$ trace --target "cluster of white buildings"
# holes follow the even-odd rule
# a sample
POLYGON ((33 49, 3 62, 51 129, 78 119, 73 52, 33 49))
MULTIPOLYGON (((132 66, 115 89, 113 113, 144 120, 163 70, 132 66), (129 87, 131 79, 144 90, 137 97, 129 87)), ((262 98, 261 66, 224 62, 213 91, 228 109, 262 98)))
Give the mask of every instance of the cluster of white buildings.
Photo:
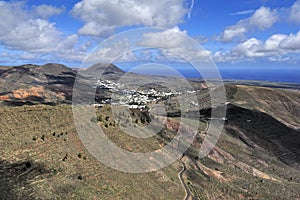
POLYGON ((111 99, 107 99, 101 100, 100 104, 95 104, 95 106, 100 106, 103 104, 109 104, 127 106, 131 108, 141 109, 145 109, 147 104, 149 103, 158 101, 164 98, 166 98, 179 93, 168 92, 164 92, 158 91, 153 88, 142 90, 140 90, 126 89, 122 83, 116 83, 112 81, 106 80, 98 80, 95 86, 96 88, 100 88, 107 89, 113 92, 112 98, 111 99))
POLYGON ((98 80, 96 83, 96 87, 105 88, 111 89, 118 88, 122 87, 124 85, 120 83, 116 83, 112 81, 106 80, 98 80))
MULTIPOLYGON (((159 91, 154 88, 142 89, 135 90, 133 89, 126 89, 126 87, 121 83, 116 83, 112 81, 108 80, 98 80, 95 86, 96 88, 100 88, 107 89, 113 92, 111 99, 105 99, 100 102, 100 104, 95 104, 95 106, 100 106, 103 104, 107 104, 127 106, 131 108, 138 109, 145 109, 147 104, 152 103, 154 103, 161 100, 164 100, 172 96, 175 96, 180 95, 184 93, 193 93, 196 91, 183 91, 169 92, 159 91)), ((190 102, 193 106, 197 106, 199 104, 195 102, 190 102)))

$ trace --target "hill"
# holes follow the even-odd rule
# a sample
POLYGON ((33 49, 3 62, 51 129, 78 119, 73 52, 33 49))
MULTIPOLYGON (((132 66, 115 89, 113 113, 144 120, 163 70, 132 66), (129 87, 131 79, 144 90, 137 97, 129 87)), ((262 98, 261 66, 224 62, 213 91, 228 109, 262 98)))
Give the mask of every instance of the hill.
MULTIPOLYGON (((59 64, 49 63, 44 65, 34 65, 30 64, 26 65, 8 67, 0 66, 0 102, 5 105, 20 105, 47 104, 52 105, 60 103, 71 103, 73 87, 77 72, 78 71, 59 64)), ((88 85, 90 82, 94 80, 98 73, 103 69, 105 77, 111 75, 116 76, 121 74, 124 72, 112 64, 97 64, 92 66, 79 75, 79 78, 86 80, 88 85), (85 75, 86 77, 81 76, 81 74, 85 75)))
POLYGON ((242 107, 256 109, 269 114, 280 121, 288 126, 298 129, 300 129, 300 94, 299 90, 290 89, 274 88, 258 86, 236 85, 228 85, 227 87, 228 93, 231 93, 228 100, 242 107))
POLYGON ((63 103, 71 100, 71 96, 73 84, 76 76, 76 72, 69 68, 63 65, 55 64, 46 64, 41 66, 37 65, 25 65, 13 67, 0 67, 0 85, 1 89, 0 94, 0 98, 4 104, 13 105, 34 104, 39 103, 50 104, 59 103, 63 103))
MULTIPOLYGON (((169 113, 166 121, 161 115, 151 119, 149 110, 130 109, 129 118, 125 113, 118 120, 112 114, 111 105, 103 105, 95 109, 96 117, 91 116, 90 122, 96 123, 103 129, 106 136, 118 146, 130 152, 148 152, 160 149, 173 139, 178 129, 180 116, 200 120, 199 131, 190 148, 184 153, 183 157, 167 167, 155 172, 140 174, 123 173, 109 168, 98 161, 85 149, 76 131, 73 117, 72 106, 64 103, 70 103, 74 81, 78 72, 59 64, 49 64, 45 65, 28 65, 13 67, 0 67, 1 99, 3 104, 0 108, 0 180, 0 191, 2 199, 74 199, 184 199, 187 195, 194 199, 299 199, 300 169, 300 148, 299 127, 300 93, 294 88, 289 88, 285 85, 281 89, 279 84, 274 87, 259 85, 227 84, 227 114, 224 128, 217 144, 205 159, 197 157, 200 146, 207 134, 207 126, 210 120, 219 120, 210 118, 209 95, 206 89, 201 89, 196 93, 203 102, 200 119, 198 115, 199 110, 183 113, 179 112, 169 113), (132 137, 124 133, 124 127, 143 128, 153 121, 157 122, 161 120, 165 122, 159 133, 146 139, 132 137)), ((97 80, 97 71, 104 70, 104 80, 118 80, 124 73, 113 65, 97 64, 81 73, 84 82, 97 80)), ((165 77, 140 76, 140 81, 151 79, 162 81, 165 77)), ((175 97, 170 97, 163 105, 176 104, 175 97)), ((193 86, 198 87, 200 82, 194 81, 193 86)), ((135 74, 129 74, 127 79, 132 79, 135 74)), ((168 78, 178 83, 178 79, 168 78)), ((176 105, 170 112, 178 109, 176 105)), ((190 134, 187 128, 184 134, 190 134)), ((97 94, 103 95, 100 89, 97 94)), ((84 83, 81 87, 89 87, 84 83)))

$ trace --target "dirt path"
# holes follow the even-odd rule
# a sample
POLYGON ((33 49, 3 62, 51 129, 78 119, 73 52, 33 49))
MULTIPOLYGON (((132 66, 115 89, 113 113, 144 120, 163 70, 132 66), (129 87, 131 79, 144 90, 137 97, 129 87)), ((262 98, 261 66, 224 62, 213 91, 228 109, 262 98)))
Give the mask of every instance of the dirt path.
POLYGON ((185 195, 184 200, 189 200, 191 196, 191 193, 188 187, 184 181, 183 177, 183 173, 186 171, 186 167, 184 162, 182 160, 183 157, 180 159, 182 163, 182 170, 178 173, 178 177, 185 191, 185 195))
MULTIPOLYGON (((185 191, 185 195, 184 200, 188 200, 191 199, 192 195, 192 193, 189 189, 187 185, 184 181, 183 176, 183 174, 186 170, 186 166, 183 160, 184 155, 180 160, 182 164, 182 170, 178 173, 178 177, 185 191)), ((206 120, 202 120, 205 121, 207 126, 206 127, 204 131, 204 132, 208 132, 207 131, 209 127, 209 122, 206 120)))

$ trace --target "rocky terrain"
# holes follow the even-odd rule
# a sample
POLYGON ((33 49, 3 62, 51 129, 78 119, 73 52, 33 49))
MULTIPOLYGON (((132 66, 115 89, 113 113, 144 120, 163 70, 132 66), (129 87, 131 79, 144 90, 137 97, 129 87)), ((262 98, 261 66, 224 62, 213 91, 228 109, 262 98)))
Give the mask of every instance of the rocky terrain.
MULTIPOLYGON (((209 104, 203 104, 198 133, 193 143, 183 157, 171 165, 156 172, 137 174, 124 173, 108 168, 93 157, 81 143, 74 124, 71 103, 73 87, 77 71, 58 64, 48 64, 43 66, 29 65, 14 67, 0 67, 0 153, 0 187, 1 199, 185 199, 187 196, 192 199, 300 199, 300 123, 299 119, 300 103, 300 92, 294 86, 289 88, 285 85, 281 88, 279 83, 274 87, 257 84, 248 85, 240 83, 236 84, 231 82, 226 85, 227 95, 227 114, 224 128, 217 144, 206 158, 199 158, 198 153, 201 143, 207 134, 207 123, 211 122, 209 104)), ((89 119, 101 127, 109 139, 122 148, 132 152, 148 152, 159 149, 173 139, 180 125, 178 121, 180 116, 191 117, 191 113, 169 113, 162 130, 155 136, 145 139, 130 136, 121 131, 124 126, 143 127, 152 121, 148 112, 131 108, 130 118, 125 115, 117 121, 113 116, 109 104, 96 109, 97 117, 89 119)), ((106 69, 105 79, 116 80, 123 75, 122 71, 112 65, 95 65, 90 70, 79 74, 84 74, 83 80, 97 80, 95 72, 106 69)), ((208 87, 201 83, 201 89, 208 87)), ((200 85, 196 80, 193 85, 200 85)), ((154 119, 160 121, 161 116, 154 119)), ((206 100, 210 97, 204 94, 206 100)))
POLYGON ((82 85, 83 90, 91 85, 93 81, 95 81, 99 74, 103 72, 103 76, 110 78, 113 77, 120 77, 124 72, 112 64, 100 64, 92 66, 83 72, 82 70, 77 77, 77 69, 72 69, 60 64, 49 63, 44 65, 31 65, 31 64, 19 66, 11 67, 0 66, 0 101, 5 105, 23 105, 46 104, 54 105, 61 103, 71 103, 73 88, 76 77, 85 81, 82 85), (86 76, 82 78, 81 73, 86 76))
POLYGON ((46 64, 41 66, 35 65, 25 65, 14 67, 0 67, 0 97, 1 101, 5 104, 19 105, 28 104, 34 104, 38 103, 49 104, 62 103, 70 101, 71 97, 72 89, 76 75, 75 71, 62 65, 56 64, 46 64))

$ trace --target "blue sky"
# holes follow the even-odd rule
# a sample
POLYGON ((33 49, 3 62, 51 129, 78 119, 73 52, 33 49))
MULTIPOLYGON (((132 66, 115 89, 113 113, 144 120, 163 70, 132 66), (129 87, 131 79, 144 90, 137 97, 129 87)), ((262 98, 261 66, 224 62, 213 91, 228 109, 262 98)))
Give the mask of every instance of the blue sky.
MULTIPOLYGON (((229 1, 221 0, 138 0, 84 0, 80 1, 72 0, 65 1, 57 0, 46 1, 38 0, 27 0, 25 1, 0 1, 0 61, 1 65, 15 65, 27 63, 40 64, 50 62, 62 63, 71 66, 79 66, 92 49, 108 37, 123 31, 144 27, 161 27, 169 29, 155 34, 149 34, 148 42, 154 39, 158 43, 160 48, 165 48, 171 51, 174 49, 178 52, 187 51, 185 44, 176 34, 181 34, 193 38, 202 45, 205 50, 205 56, 210 56, 219 67, 248 67, 252 66, 266 68, 271 67, 291 69, 300 65, 300 0, 233 0, 229 1), (177 45, 172 47, 167 42, 168 38, 177 45)), ((121 49, 126 48, 126 42, 106 49, 104 53, 100 51, 100 56, 111 56, 118 55, 121 49)), ((159 53, 159 60, 173 59, 163 51, 159 53)), ((123 62, 135 62, 137 58, 133 55, 127 57, 123 62)))

